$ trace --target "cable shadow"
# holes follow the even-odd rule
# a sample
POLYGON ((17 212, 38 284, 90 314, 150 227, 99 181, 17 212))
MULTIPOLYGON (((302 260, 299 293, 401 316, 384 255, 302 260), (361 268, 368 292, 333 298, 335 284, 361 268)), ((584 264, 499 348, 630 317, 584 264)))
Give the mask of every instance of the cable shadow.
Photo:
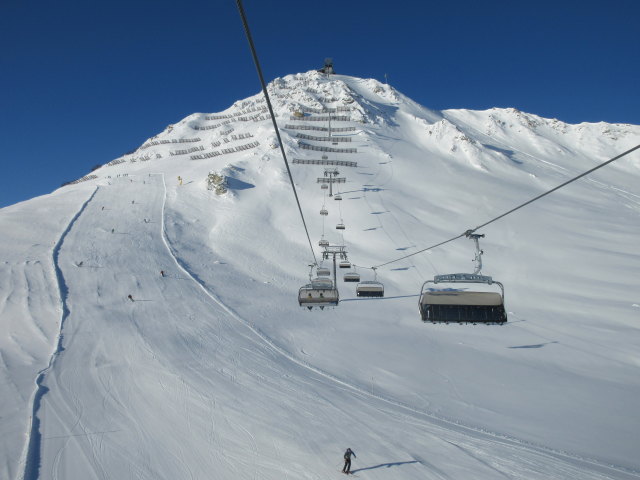
POLYGON ((389 468, 408 464, 412 464, 421 463, 420 461, 414 460, 413 461, 395 462, 381 464, 369 467, 368 467, 352 470, 351 473, 356 473, 358 472, 370 470, 382 468, 389 468))
POLYGON ((340 193, 345 194, 364 192, 378 192, 386 190, 372 185, 369 186, 374 188, 369 188, 368 189, 366 185, 362 189, 349 191, 344 191, 340 193))
POLYGON ((541 348, 547 345, 551 344, 555 344, 560 343, 557 341, 553 341, 549 342, 544 342, 546 343, 527 345, 515 346, 507 347, 510 349, 534 349, 541 348))
POLYGON ((413 295, 394 296, 380 297, 360 297, 341 299, 340 302, 357 301, 379 301, 404 298, 419 297, 419 294, 415 294, 413 295))

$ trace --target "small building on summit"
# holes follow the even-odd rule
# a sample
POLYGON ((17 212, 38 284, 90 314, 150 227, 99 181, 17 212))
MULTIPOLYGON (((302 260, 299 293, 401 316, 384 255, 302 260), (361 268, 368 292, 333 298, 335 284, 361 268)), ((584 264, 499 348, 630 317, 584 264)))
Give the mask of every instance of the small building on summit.
POLYGON ((318 70, 319 73, 330 74, 335 74, 335 72, 333 66, 333 59, 331 58, 325 58, 324 63, 324 67, 318 70))

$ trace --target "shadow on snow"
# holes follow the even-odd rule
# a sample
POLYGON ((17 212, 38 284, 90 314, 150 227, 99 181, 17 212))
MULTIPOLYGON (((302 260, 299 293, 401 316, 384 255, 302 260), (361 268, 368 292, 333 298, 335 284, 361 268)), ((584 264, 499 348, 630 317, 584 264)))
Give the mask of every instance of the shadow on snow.
POLYGON ((381 468, 387 468, 404 465, 409 464, 411 464, 422 463, 416 460, 412 461, 397 462, 387 463, 381 464, 369 467, 362 468, 354 470, 352 470, 352 473, 354 473, 381 468))

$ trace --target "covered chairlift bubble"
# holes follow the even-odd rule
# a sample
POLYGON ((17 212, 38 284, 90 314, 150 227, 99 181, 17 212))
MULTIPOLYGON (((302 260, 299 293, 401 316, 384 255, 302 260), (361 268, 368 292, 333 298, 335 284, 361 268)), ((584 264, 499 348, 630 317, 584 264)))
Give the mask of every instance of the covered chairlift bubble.
POLYGON ((504 306, 504 287, 501 283, 492 279, 492 277, 480 274, 482 266, 481 256, 483 252, 479 246, 479 241, 484 235, 474 234, 469 230, 465 236, 475 241, 476 251, 475 260, 476 266, 473 274, 462 273, 443 275, 438 275, 423 284, 419 298, 419 311, 424 322, 439 323, 467 323, 502 324, 507 322, 507 315, 504 306), (492 292, 473 290, 433 289, 426 286, 430 283, 436 285, 440 283, 452 283, 498 285, 500 292, 492 292))
POLYGON ((310 310, 315 307, 322 309, 326 306, 337 306, 339 302, 339 294, 331 279, 326 277, 320 277, 311 280, 309 284, 302 286, 299 290, 298 298, 300 306, 308 308, 310 310))
POLYGON ((359 297, 384 297, 384 285, 380 282, 377 281, 377 273, 374 267, 374 281, 363 281, 359 283, 356 288, 356 295, 359 297))

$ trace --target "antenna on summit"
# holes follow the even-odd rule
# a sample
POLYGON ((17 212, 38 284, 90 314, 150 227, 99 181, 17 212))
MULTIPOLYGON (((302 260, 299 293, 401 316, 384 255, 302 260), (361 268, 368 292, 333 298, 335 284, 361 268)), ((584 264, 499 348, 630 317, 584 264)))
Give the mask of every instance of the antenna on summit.
POLYGON ((328 57, 324 59, 324 64, 323 68, 319 69, 318 72, 326 74, 327 76, 331 74, 335 74, 335 72, 333 66, 333 59, 329 57, 328 57))

